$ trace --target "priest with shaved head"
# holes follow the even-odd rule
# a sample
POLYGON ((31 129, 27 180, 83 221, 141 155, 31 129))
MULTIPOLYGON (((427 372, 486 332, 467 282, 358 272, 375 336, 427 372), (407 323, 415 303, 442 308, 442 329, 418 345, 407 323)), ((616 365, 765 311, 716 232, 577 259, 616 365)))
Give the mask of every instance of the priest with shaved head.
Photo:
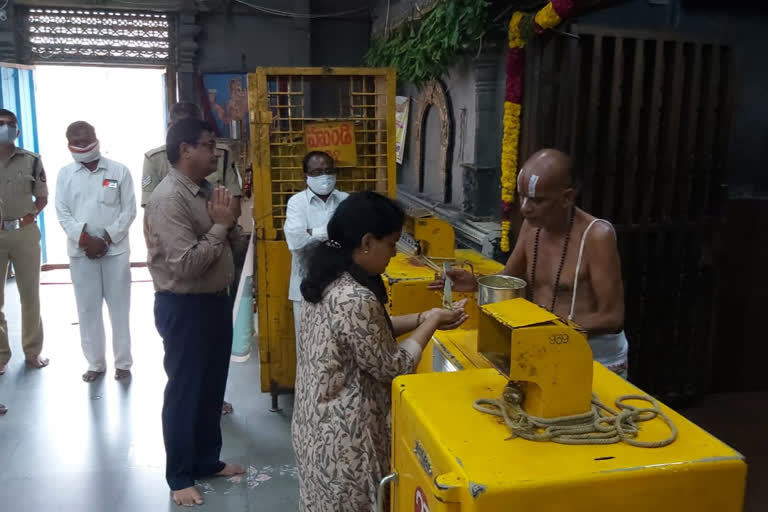
MULTIPOLYGON (((527 282, 528 299, 563 318, 574 321, 586 330, 594 359, 626 379, 628 368, 628 344, 623 331, 624 317, 624 294, 620 263, 615 232, 610 222, 596 218, 576 206, 571 158, 555 149, 544 149, 537 152, 527 160, 518 176, 517 187, 521 212, 524 218, 514 249, 501 273, 523 279, 527 282)), ((464 270, 452 270, 448 273, 455 291, 471 291, 477 289, 477 280, 471 273, 464 270)), ((434 289, 443 289, 443 276, 429 285, 434 289)))

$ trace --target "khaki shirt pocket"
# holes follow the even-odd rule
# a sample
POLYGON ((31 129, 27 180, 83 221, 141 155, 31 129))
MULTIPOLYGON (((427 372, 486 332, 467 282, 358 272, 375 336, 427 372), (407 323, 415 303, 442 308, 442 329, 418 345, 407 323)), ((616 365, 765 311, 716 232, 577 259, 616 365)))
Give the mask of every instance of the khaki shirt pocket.
POLYGON ((23 195, 30 196, 32 195, 35 179, 33 176, 23 173, 19 173, 15 178, 13 182, 13 189, 16 195, 23 195))

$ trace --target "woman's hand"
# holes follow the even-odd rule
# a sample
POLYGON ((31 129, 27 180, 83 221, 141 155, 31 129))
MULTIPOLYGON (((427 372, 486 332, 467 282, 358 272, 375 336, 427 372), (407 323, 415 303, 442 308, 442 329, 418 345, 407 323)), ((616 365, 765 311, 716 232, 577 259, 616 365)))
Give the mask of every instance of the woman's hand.
MULTIPOLYGON (((472 272, 462 269, 454 269, 448 271, 447 274, 451 281, 451 287, 452 291, 463 292, 471 292, 477 290, 477 279, 472 272)), ((428 288, 432 290, 442 290, 445 283, 445 274, 441 275, 436 275, 435 280, 428 284, 428 288)))
POLYGON ((449 310, 440 308, 434 308, 422 313, 422 322, 434 322, 435 329, 444 330, 454 329, 461 325, 469 317, 464 309, 468 299, 466 298, 453 304, 453 309, 449 310))

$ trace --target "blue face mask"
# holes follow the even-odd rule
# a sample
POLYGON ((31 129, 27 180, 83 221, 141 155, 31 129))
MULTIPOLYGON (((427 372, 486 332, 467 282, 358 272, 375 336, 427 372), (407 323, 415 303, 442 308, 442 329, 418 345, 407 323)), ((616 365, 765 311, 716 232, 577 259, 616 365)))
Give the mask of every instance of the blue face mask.
POLYGON ((7 124, 3 124, 5 125, 0 125, 0 144, 12 144, 18 136, 18 131, 16 127, 13 127, 7 124))

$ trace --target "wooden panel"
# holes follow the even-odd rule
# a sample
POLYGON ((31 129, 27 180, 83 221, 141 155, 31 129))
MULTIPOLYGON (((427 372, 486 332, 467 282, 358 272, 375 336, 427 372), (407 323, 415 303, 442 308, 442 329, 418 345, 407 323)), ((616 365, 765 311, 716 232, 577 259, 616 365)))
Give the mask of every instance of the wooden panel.
POLYGON ((583 162, 583 181, 582 204, 588 211, 593 209, 592 199, 593 195, 592 188, 594 184, 595 168, 598 161, 597 151, 599 136, 598 120, 600 104, 600 92, 602 53, 603 38, 599 36, 592 38, 591 81, 592 85, 589 90, 586 131, 586 141, 583 162))
POLYGON ((624 88, 629 88, 631 97, 629 109, 629 116, 627 124, 627 140, 625 148, 626 160, 627 165, 625 169, 621 216, 621 223, 630 224, 634 222, 634 211, 636 195, 635 189, 638 176, 639 156, 640 119, 643 102, 643 87, 644 83, 643 76, 645 72, 644 61, 644 54, 645 45, 644 41, 636 41, 634 45, 634 59, 631 74, 624 88))
POLYGON ((639 293, 641 298, 638 311, 627 313, 627 328, 632 340, 636 340, 637 347, 631 351, 631 364, 647 383, 655 367, 654 348, 649 338, 651 334, 641 327, 648 326, 653 318, 657 317, 660 312, 658 303, 650 299, 656 292, 657 281, 651 278, 657 270, 650 256, 655 238, 650 231, 650 213, 652 209, 656 177, 658 172, 657 159, 664 77, 663 54, 663 45, 657 41, 645 41, 647 78, 644 87, 644 96, 649 105, 644 117, 641 134, 642 142, 638 155, 642 162, 642 184, 638 187, 639 195, 638 200, 640 211, 637 221, 639 228, 635 233, 637 260, 643 262, 630 269, 625 267, 625 279, 631 280, 630 273, 637 272, 639 293), (637 315, 634 323, 632 314, 637 315))
POLYGON ((553 104, 556 110, 554 143, 554 147, 565 151, 569 150, 570 126, 570 121, 573 116, 573 103, 570 98, 574 95, 574 87, 578 87, 579 75, 573 55, 575 49, 578 55, 577 39, 565 38, 557 38, 557 53, 555 59, 557 65, 554 83, 557 89, 557 101, 553 104))
POLYGON ((695 192, 696 210, 697 217, 700 222, 709 210, 709 201, 710 181, 712 177, 714 168, 714 148, 716 128, 717 112, 720 105, 719 101, 720 81, 720 52, 717 47, 709 46, 705 48, 706 66, 704 76, 708 78, 703 83, 704 89, 701 110, 701 130, 698 138, 699 144, 697 151, 697 166, 699 178, 695 192))
POLYGON ((614 38, 610 99, 608 118, 608 130, 606 134, 607 144, 606 152, 604 156, 604 172, 603 176, 604 186, 604 192, 602 196, 603 206, 601 215, 610 218, 615 218, 613 207, 616 197, 614 192, 616 180, 619 139, 621 135, 620 131, 619 118, 622 107, 623 67, 624 61, 623 38, 614 38))
POLYGON ((570 148, 576 172, 582 172, 584 186, 579 205, 592 214, 609 218, 616 225, 625 283, 626 329, 630 342, 630 376, 637 384, 669 401, 681 402, 707 390, 713 378, 712 365, 717 320, 722 251, 717 251, 724 195, 725 162, 731 97, 728 76, 729 50, 712 42, 684 40, 681 36, 582 27, 573 27, 580 37, 579 41, 548 40, 551 49, 538 47, 526 71, 535 72, 526 84, 527 90, 539 90, 526 96, 526 147, 532 151, 552 142, 570 148), (537 80, 552 80, 556 81, 540 88, 537 80), (528 121, 537 125, 529 131, 528 121))
POLYGON ((582 71, 584 64, 580 47, 580 41, 576 39, 570 39, 568 56, 570 67, 568 79, 571 86, 568 90, 569 94, 559 100, 572 105, 570 122, 568 116, 564 118, 563 123, 570 123, 570 128, 568 132, 570 140, 569 145, 564 145, 564 147, 570 147, 570 152, 576 171, 581 168, 579 164, 582 160, 582 155, 581 146, 584 140, 582 127, 584 122, 584 111, 581 100, 582 92, 585 88, 584 79, 588 77, 588 73, 582 71))
POLYGON ((653 77, 651 89, 651 104, 649 114, 650 118, 645 156, 645 171, 646 181, 643 196, 640 223, 647 225, 650 220, 653 203, 656 178, 658 171, 658 156, 662 108, 663 86, 665 78, 664 57, 664 47, 662 42, 654 41, 655 52, 653 60, 653 77))
POLYGON ((518 162, 521 167, 527 158, 536 151, 539 140, 540 106, 538 85, 541 80, 542 41, 537 38, 525 50, 525 67, 523 93, 522 122, 525 127, 521 132, 521 149, 518 162))
MULTIPOLYGON (((551 40, 541 45, 540 70, 540 80, 536 88, 539 98, 553 98, 557 97, 556 75, 560 66, 555 60, 560 37, 548 35, 551 40)), ((539 117, 537 138, 538 142, 537 147, 531 148, 533 152, 544 147, 556 147, 555 138, 556 128, 555 121, 557 106, 557 101, 538 101, 539 111, 539 117)))
MULTIPOLYGON (((706 366, 704 356, 707 351, 701 349, 701 342, 709 337, 710 333, 701 328, 701 320, 707 312, 708 301, 702 301, 699 288, 706 289, 710 276, 700 268, 698 258, 700 249, 704 242, 702 230, 697 230, 684 240, 679 237, 676 241, 684 254, 679 271, 681 276, 676 298, 676 310, 681 317, 679 325, 683 357, 695 364, 684 365, 681 377, 684 384, 682 391, 684 396, 695 394, 697 389, 701 387, 700 369, 706 366)), ((684 114, 681 120, 681 141, 682 151, 679 161, 679 171, 678 184, 680 192, 676 201, 677 217, 682 223, 692 219, 690 207, 692 197, 696 158, 695 153, 699 122, 699 107, 701 92, 702 44, 688 44, 684 49, 686 56, 685 74, 683 88, 688 93, 684 100, 684 114)))

